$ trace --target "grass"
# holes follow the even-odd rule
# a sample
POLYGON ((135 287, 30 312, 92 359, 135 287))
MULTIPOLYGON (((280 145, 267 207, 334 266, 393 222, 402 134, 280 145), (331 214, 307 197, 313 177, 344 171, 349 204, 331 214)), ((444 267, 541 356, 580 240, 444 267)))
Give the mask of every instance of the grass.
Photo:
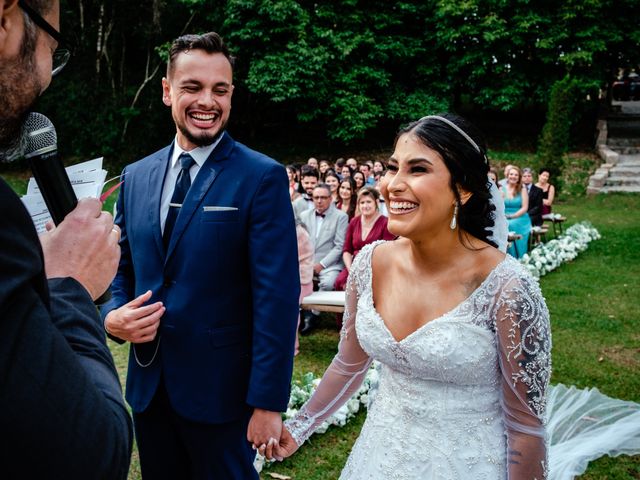
MULTIPOLYGON (((551 314, 553 338, 553 383, 572 384, 582 388, 595 387, 609 396, 640 402, 640 317, 637 298, 640 274, 640 195, 614 194, 584 197, 584 181, 596 161, 589 154, 569 155, 565 183, 567 190, 554 210, 568 217, 567 225, 589 219, 602 234, 602 239, 594 242, 577 259, 542 278, 541 286, 551 314)), ((266 470, 290 476, 297 480, 337 479, 366 415, 360 412, 352 422, 342 429, 332 428, 325 434, 315 436, 293 457, 266 470)), ((301 338, 301 354, 296 358, 294 377, 298 377, 310 370, 320 376, 337 350, 338 334, 333 316, 324 314, 320 329, 312 335, 301 338)), ((623 456, 615 458, 605 457, 591 463, 581 480, 623 480, 640 479, 640 456, 632 457, 623 456)), ((514 163, 522 166, 533 165, 534 157, 526 153, 504 154, 491 152, 497 164, 514 163)), ((110 343, 123 384, 128 356, 128 346, 110 343)), ((140 479, 137 455, 134 451, 129 480, 140 479)), ((20 192, 24 186, 24 175, 9 175, 10 183, 20 192)))

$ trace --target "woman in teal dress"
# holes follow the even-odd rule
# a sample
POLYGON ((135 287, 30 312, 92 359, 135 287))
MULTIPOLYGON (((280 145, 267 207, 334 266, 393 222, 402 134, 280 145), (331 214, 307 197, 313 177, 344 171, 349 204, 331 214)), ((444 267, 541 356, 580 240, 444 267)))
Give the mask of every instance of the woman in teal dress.
POLYGON ((508 249, 508 253, 517 259, 521 257, 528 251, 528 241, 532 226, 531 220, 528 214, 528 194, 526 188, 523 188, 521 170, 515 166, 511 166, 507 173, 506 184, 501 189, 505 205, 505 212, 507 219, 510 232, 514 232, 522 236, 519 240, 512 241, 508 249))

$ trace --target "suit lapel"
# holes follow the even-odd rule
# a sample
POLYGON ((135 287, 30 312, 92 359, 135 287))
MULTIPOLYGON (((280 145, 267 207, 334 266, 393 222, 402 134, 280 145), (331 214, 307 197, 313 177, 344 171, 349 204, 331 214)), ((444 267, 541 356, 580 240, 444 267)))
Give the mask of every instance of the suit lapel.
POLYGON ((309 230, 311 235, 312 241, 315 244, 313 245, 317 244, 317 234, 318 224, 317 219, 315 213, 315 208, 314 208, 310 211, 309 230))
POLYGON ((164 181, 173 149, 173 143, 170 146, 160 151, 149 172, 149 191, 150 200, 149 219, 156 245, 161 256, 164 257, 164 247, 162 237, 162 232, 160 222, 160 213, 161 197, 163 189, 164 181))
POLYGON ((166 259, 169 259, 189 223, 216 179, 225 166, 225 161, 233 148, 234 142, 228 134, 224 133, 220 142, 202 166, 189 190, 178 215, 167 251, 166 259))

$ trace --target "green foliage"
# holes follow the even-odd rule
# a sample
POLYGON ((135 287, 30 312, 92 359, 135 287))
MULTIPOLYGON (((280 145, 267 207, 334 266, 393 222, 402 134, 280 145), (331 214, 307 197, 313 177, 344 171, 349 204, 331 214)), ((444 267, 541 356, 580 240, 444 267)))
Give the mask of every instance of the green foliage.
POLYGON ((600 89, 608 84, 618 66, 640 62, 637 0, 582 0, 544 1, 466 0, 459 2, 435 0, 312 2, 300 0, 158 0, 124 1, 84 0, 80 2, 62 2, 62 31, 74 44, 72 60, 41 101, 39 109, 50 116, 58 128, 62 154, 83 157, 106 154, 108 162, 127 163, 167 143, 174 131, 167 109, 160 100, 159 88, 170 42, 180 34, 215 30, 222 34, 238 60, 234 72, 234 108, 230 129, 239 139, 273 126, 268 132, 295 129, 310 130, 337 143, 348 144, 386 128, 393 131, 398 125, 431 113, 465 108, 504 111, 539 109, 548 103, 553 84, 568 74, 578 83, 582 98, 576 106, 577 115, 591 115, 600 89))
POLYGON ((551 91, 546 122, 542 131, 538 152, 539 162, 551 170, 552 177, 557 179, 556 189, 561 190, 560 180, 564 164, 564 155, 568 151, 571 126, 577 93, 577 86, 575 80, 568 75, 556 82, 551 91))
MULTIPOLYGON (((430 57, 421 40, 424 22, 421 6, 405 3, 397 5, 382 1, 370 2, 352 1, 335 4, 308 4, 291 0, 274 2, 243 0, 230 0, 227 5, 227 16, 224 27, 227 37, 247 67, 246 85, 249 90, 266 98, 283 110, 293 110, 298 120, 304 122, 319 120, 326 124, 329 137, 347 141, 362 137, 382 119, 399 121, 408 118, 407 110, 400 108, 399 102, 419 85, 423 96, 436 99, 439 92, 429 89, 432 79, 427 70, 413 67, 427 62, 430 57)), ((425 110, 416 108, 415 96, 409 109, 412 114, 418 109, 421 116, 425 110)))

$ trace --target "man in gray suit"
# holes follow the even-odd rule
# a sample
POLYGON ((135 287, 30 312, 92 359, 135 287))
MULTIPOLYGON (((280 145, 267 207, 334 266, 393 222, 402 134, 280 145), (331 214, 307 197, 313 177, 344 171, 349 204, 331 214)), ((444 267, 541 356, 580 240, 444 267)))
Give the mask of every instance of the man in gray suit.
MULTIPOLYGON (((312 196, 315 208, 301 212, 300 218, 307 228, 314 246, 315 256, 314 273, 317 277, 320 291, 330 291, 334 289, 334 281, 343 267, 342 254, 348 223, 348 215, 334 207, 331 197, 330 188, 327 184, 319 184, 313 190, 312 196)), ((307 334, 312 330, 317 322, 317 313, 307 311, 300 334, 307 334)))

